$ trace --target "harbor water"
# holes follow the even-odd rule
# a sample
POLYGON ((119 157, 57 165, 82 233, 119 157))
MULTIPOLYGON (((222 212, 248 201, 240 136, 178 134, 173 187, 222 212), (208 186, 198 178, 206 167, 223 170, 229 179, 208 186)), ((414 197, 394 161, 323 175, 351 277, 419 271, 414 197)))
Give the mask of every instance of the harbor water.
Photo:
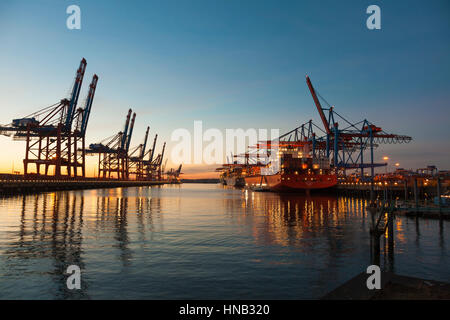
MULTIPOLYGON (((371 263, 369 240, 370 216, 365 209, 367 203, 365 199, 321 194, 308 196, 300 194, 282 194, 235 189, 214 184, 184 184, 148 187, 136 187, 52 192, 0 198, 0 299, 317 299, 366 269, 371 263), (71 264, 81 268, 81 289, 68 290, 66 270, 71 264)), ((395 252, 393 261, 389 267, 398 274, 450 282, 450 222, 397 216, 394 223, 395 237, 395 252)))

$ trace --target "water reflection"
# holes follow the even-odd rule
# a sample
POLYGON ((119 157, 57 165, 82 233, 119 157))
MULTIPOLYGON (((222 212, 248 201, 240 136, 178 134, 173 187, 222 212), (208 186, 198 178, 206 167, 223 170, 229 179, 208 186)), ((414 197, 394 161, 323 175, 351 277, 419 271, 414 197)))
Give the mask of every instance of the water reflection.
MULTIPOLYGON (((84 200, 84 196, 78 196, 67 193, 54 193, 42 195, 23 196, 21 203, 20 225, 17 231, 5 232, 9 242, 6 246, 2 244, 5 249, 2 254, 6 256, 6 277, 21 277, 22 264, 14 265, 8 263, 18 261, 44 261, 48 258, 51 267, 43 273, 52 278, 52 283, 56 286, 55 291, 58 298, 64 299, 71 296, 70 291, 66 289, 64 273, 68 265, 76 264, 81 268, 85 267, 82 257, 82 235, 84 200)), ((76 292, 83 296, 83 292, 76 292)))
MULTIPOLYGON (((370 264, 369 229, 372 217, 365 211, 368 204, 365 199, 322 194, 310 196, 294 194, 259 193, 246 190, 227 189, 216 186, 190 185, 181 187, 145 188, 122 188, 48 193, 0 199, 0 298, 51 298, 64 299, 125 297, 130 298, 233 298, 245 295, 250 298, 316 298, 363 270, 370 264), (83 271, 82 291, 67 290, 65 270, 72 264, 80 266, 83 271)), ((434 279, 443 280, 449 273, 439 267, 450 261, 445 248, 444 226, 447 222, 432 222, 397 217, 395 221, 395 268, 422 275, 423 266, 415 260, 430 261, 426 270, 434 279)), ((383 268, 393 270, 394 259, 382 244, 383 268)))
MULTIPOLYGON (((245 207, 245 213, 257 213, 263 216, 265 220, 265 228, 259 228, 255 238, 271 235, 274 242, 283 245, 291 245, 295 243, 295 239, 302 239, 307 235, 311 237, 328 232, 330 232, 326 234, 333 238, 338 239, 344 236, 344 232, 340 232, 340 227, 345 226, 346 221, 350 220, 355 217, 362 218, 360 227, 365 225, 365 208, 367 204, 366 200, 354 198, 338 198, 332 195, 314 195, 313 197, 299 194, 279 194, 273 193, 267 194, 244 191, 245 207)), ((346 231, 346 236, 351 236, 351 229, 346 231)))
MULTIPOLYGON (((105 247, 117 248, 119 252, 119 258, 124 267, 129 267, 133 252, 129 247, 130 240, 128 228, 128 216, 131 212, 136 219, 136 227, 131 232, 138 234, 138 241, 143 243, 152 240, 151 233, 146 232, 146 226, 150 226, 147 230, 154 231, 152 210, 156 212, 161 212, 161 198, 153 199, 146 194, 138 195, 142 190, 135 190, 138 194, 129 197, 127 189, 105 189, 92 192, 87 191, 73 192, 60 192, 39 194, 1 199, 16 204, 20 202, 20 222, 17 227, 2 224, 0 239, 0 251, 2 255, 4 264, 1 269, 5 276, 11 279, 22 277, 24 272, 36 273, 36 266, 30 266, 29 262, 36 261, 43 264, 39 269, 46 264, 51 264, 51 268, 45 270, 42 276, 50 276, 53 287, 52 293, 56 299, 81 298, 89 298, 89 281, 82 281, 82 290, 68 290, 66 284, 67 275, 65 271, 69 265, 76 265, 85 270, 83 242, 86 238, 93 237, 97 239, 102 238, 102 233, 113 232, 113 236, 106 240, 105 247), (85 204, 85 192, 91 201, 96 201, 94 217, 92 207, 85 204), (84 215, 88 208, 89 221, 84 221, 84 215), (88 232, 89 228, 94 228, 93 233, 88 232), (29 265, 32 270, 28 270, 29 265)), ((11 221, 15 220, 13 216, 9 216, 11 221)))

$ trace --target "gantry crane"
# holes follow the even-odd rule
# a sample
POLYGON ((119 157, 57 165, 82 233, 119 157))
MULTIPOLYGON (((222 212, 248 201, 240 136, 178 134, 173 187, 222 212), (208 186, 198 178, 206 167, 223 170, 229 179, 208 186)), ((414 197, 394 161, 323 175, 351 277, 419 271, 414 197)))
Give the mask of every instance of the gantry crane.
POLYGON ((144 169, 144 179, 149 180, 154 180, 161 181, 162 179, 162 168, 161 168, 165 150, 166 143, 164 141, 161 154, 159 154, 155 157, 154 158, 154 153, 157 139, 157 135, 155 135, 153 146, 149 153, 149 159, 143 161, 144 169))
POLYGON ((374 149, 383 143, 408 143, 413 139, 408 136, 388 133, 372 123, 365 119, 356 123, 352 123, 335 111, 333 106, 331 106, 321 97, 313 86, 308 76, 306 76, 306 81, 321 119, 323 127, 318 126, 311 120, 273 140, 258 144, 258 148, 264 149, 269 149, 277 147, 303 147, 311 151, 312 156, 315 161, 330 160, 337 174, 345 176, 347 170, 358 170, 361 179, 372 182, 374 177, 374 168, 387 165, 384 163, 375 163, 374 158, 374 149), (320 102, 319 98, 327 104, 328 108, 324 108, 320 102), (369 152, 369 161, 365 161, 365 152, 369 152), (370 175, 365 175, 365 169, 370 169, 370 175))
POLYGON ((149 156, 148 160, 143 159, 142 161, 143 169, 143 179, 146 180, 155 180, 156 175, 155 175, 154 171, 153 162, 154 153, 158 136, 156 133, 153 142, 152 148, 148 150, 148 151, 145 155, 149 156))
POLYGON ((178 169, 171 168, 170 170, 166 172, 167 180, 169 182, 175 183, 180 182, 180 178, 179 177, 181 173, 182 164, 180 164, 178 168, 178 169))
MULTIPOLYGON (((286 149, 302 148, 307 154, 311 154, 313 164, 326 165, 330 165, 341 178, 345 179, 346 170, 358 170, 361 181, 371 181, 371 194, 373 194, 374 168, 387 165, 384 163, 374 163, 374 149, 383 143, 408 143, 413 139, 408 136, 388 133, 372 123, 365 119, 356 123, 352 123, 336 112, 319 94, 312 84, 310 78, 306 75, 306 81, 321 119, 323 127, 317 125, 311 120, 275 139, 258 143, 255 147, 257 160, 263 158, 258 152, 262 150, 267 151, 267 159, 272 151, 279 148, 286 149), (328 109, 322 106, 320 99, 327 103, 328 109), (369 161, 365 161, 365 152, 369 152, 369 161), (370 175, 365 173, 365 169, 370 169, 370 175)), ((249 163, 251 154, 247 153, 237 157, 245 157, 245 165, 247 169, 254 165, 249 163)), ((225 165, 220 171, 227 170, 225 165)))
POLYGON ((150 127, 147 127, 146 133, 145 134, 143 143, 139 145, 130 152, 129 157, 129 171, 130 175, 134 175, 136 180, 143 180, 144 178, 144 158, 146 154, 146 148, 149 131, 150 127))
POLYGON ((136 112, 132 114, 132 109, 129 109, 125 123, 124 130, 106 139, 99 143, 90 144, 89 149, 85 150, 86 154, 99 154, 98 167, 98 178, 115 178, 121 180, 125 180, 129 179, 129 161, 128 152, 133 131, 136 116, 136 112))
POLYGON ((29 165, 33 163, 36 167, 36 173, 39 177, 68 178, 85 177, 85 156, 84 147, 86 130, 98 80, 98 76, 94 74, 85 104, 84 108, 77 108, 78 101, 87 64, 83 57, 77 70, 73 87, 69 99, 65 98, 59 102, 22 118, 15 119, 8 125, 0 127, 0 133, 8 136, 13 135, 13 140, 26 140, 26 146, 24 162, 24 177, 31 176, 29 165), (54 175, 48 172, 54 166, 54 175), (81 176, 77 170, 81 167, 81 176), (41 173, 41 166, 45 168, 41 173), (81 145, 81 149, 77 146, 81 145))
MULTIPOLYGON (((408 136, 388 133, 372 123, 365 119, 356 123, 352 123, 335 111, 333 106, 330 106, 317 92, 313 86, 308 76, 306 76, 306 81, 320 116, 326 134, 317 138, 312 131, 312 127, 308 127, 310 134, 310 138, 313 154, 318 152, 328 157, 332 156, 334 167, 339 170, 345 175, 346 169, 359 169, 361 178, 365 178, 364 169, 370 168, 372 178, 374 175, 374 168, 387 165, 384 163, 374 163, 374 150, 380 143, 408 143, 413 139, 408 136), (369 149, 370 155, 370 162, 364 162, 364 151, 369 149), (328 108, 323 108, 319 100, 319 97, 327 104, 328 108), (324 111, 329 113, 327 118, 324 111)), ((312 121, 309 125, 312 126, 312 121)))

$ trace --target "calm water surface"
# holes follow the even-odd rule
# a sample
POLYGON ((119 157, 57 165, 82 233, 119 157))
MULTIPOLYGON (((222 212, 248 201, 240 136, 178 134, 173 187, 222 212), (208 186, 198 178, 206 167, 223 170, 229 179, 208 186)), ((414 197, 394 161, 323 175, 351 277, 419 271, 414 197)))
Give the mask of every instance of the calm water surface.
MULTIPOLYGON (((370 263, 369 236, 370 220, 364 209, 365 201, 360 199, 322 195, 309 197, 291 194, 258 193, 205 184, 186 184, 179 186, 122 188, 61 192, 12 197, 0 199, 0 298, 7 299, 140 299, 318 299, 327 292, 366 269, 370 263), (73 263, 81 267, 82 290, 67 290, 65 269, 73 263)), ((394 271, 402 274, 450 282, 449 221, 427 220, 397 217, 395 221, 395 244, 394 271)))

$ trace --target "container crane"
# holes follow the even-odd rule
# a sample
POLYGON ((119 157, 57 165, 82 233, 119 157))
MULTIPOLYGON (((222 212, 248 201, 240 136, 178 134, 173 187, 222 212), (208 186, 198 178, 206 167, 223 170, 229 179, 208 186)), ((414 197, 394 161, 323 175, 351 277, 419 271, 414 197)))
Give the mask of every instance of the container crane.
POLYGON ((167 180, 169 182, 174 183, 178 183, 180 182, 180 178, 179 177, 181 173, 182 164, 180 164, 178 168, 178 169, 171 168, 170 170, 166 172, 167 180))
POLYGON ((129 109, 126 119, 124 129, 123 131, 119 132, 111 137, 106 139, 99 143, 90 144, 89 149, 85 150, 86 154, 99 154, 98 167, 98 177, 103 179, 107 178, 109 179, 114 178, 113 174, 116 174, 118 180, 125 180, 129 178, 128 163, 128 149, 129 145, 127 142, 131 139, 136 113, 133 114, 132 120, 131 121, 132 109, 129 109), (128 132, 129 128, 131 132, 128 132), (131 128, 130 125, 130 120, 131 122, 131 128))
POLYGON ((345 175, 346 169, 359 169, 363 180, 365 176, 364 171, 365 168, 370 168, 372 178, 374 175, 374 168, 387 165, 384 163, 374 163, 374 149, 381 143, 408 143, 413 139, 408 136, 387 133, 377 126, 365 119, 356 123, 352 123, 335 111, 333 106, 330 106, 317 92, 313 86, 308 76, 306 76, 306 81, 322 121, 326 134, 318 138, 312 133, 308 138, 312 146, 313 154, 317 151, 328 158, 332 153, 333 164, 336 169, 345 175), (370 163, 364 162, 364 150, 370 150, 370 163), (319 100, 319 96, 329 107, 330 108, 323 108, 319 100), (324 111, 328 111, 328 119, 325 115, 324 111), (341 122, 342 126, 341 128, 337 120, 341 122))
POLYGON ((153 161, 154 152, 156 145, 156 143, 158 136, 156 133, 153 144, 149 158, 150 163, 151 162, 153 161))
POLYGON ((136 113, 133 113, 133 115, 128 135, 126 135, 126 141, 125 150, 123 150, 120 154, 120 159, 122 162, 122 167, 124 179, 129 179, 129 167, 130 163, 129 160, 129 156, 128 154, 134 126, 136 115, 136 113))
POLYGON ((77 73, 72 91, 71 97, 67 110, 65 122, 64 131, 69 131, 71 130, 78 99, 80 93, 86 67, 87 64, 85 59, 83 58, 77 71, 77 73))
MULTIPOLYGON (((71 161, 73 164, 73 168, 74 176, 77 177, 78 172, 78 168, 81 167, 82 172, 81 176, 85 177, 86 170, 85 165, 85 137, 89 118, 98 81, 98 77, 95 73, 89 87, 89 91, 85 103, 85 107, 77 109, 76 119, 77 119, 74 133, 73 142, 74 146, 73 161, 71 161), (77 147, 79 143, 81 143, 81 154, 78 152, 80 149, 77 147)), ((69 144, 70 142, 70 135, 69 137, 69 144)), ((69 153, 69 159, 71 156, 69 153)))
POLYGON ((150 166, 150 172, 152 181, 154 179, 161 181, 162 177, 162 168, 161 168, 165 150, 166 143, 164 142, 161 154, 159 154, 151 161, 150 166))
POLYGON ((129 155, 130 167, 129 165, 130 174, 134 174, 136 178, 136 180, 143 180, 144 176, 144 158, 146 154, 145 150, 146 148, 148 137, 150 127, 147 127, 143 142, 143 143, 139 145, 133 150, 129 153, 129 155), (135 154, 138 153, 137 157, 133 154, 135 154))
POLYGON ((152 148, 148 150, 146 154, 144 156, 148 154, 149 156, 148 160, 143 160, 143 172, 144 176, 143 178, 147 180, 154 180, 156 176, 155 171, 155 167, 153 161, 154 153, 158 136, 156 133, 153 142, 152 148))
POLYGON ((83 58, 76 72, 74 84, 69 99, 65 98, 58 103, 49 106, 22 118, 13 119, 9 125, 0 127, 0 133, 8 136, 13 135, 13 140, 25 140, 26 144, 25 157, 23 161, 24 165, 24 177, 31 177, 29 165, 33 163, 36 167, 36 174, 41 178, 50 176, 49 171, 50 167, 54 167, 54 173, 53 178, 69 178, 78 176, 78 167, 82 168, 82 178, 85 174, 84 151, 80 154, 78 152, 77 143, 84 145, 84 139, 88 120, 97 83, 98 78, 95 74, 89 92, 86 107, 76 112, 77 105, 87 64, 86 59, 83 58), (76 116, 84 117, 84 122, 81 127, 84 131, 80 131, 73 127, 73 121, 76 116), (44 172, 41 174, 41 166, 44 166, 44 172))

